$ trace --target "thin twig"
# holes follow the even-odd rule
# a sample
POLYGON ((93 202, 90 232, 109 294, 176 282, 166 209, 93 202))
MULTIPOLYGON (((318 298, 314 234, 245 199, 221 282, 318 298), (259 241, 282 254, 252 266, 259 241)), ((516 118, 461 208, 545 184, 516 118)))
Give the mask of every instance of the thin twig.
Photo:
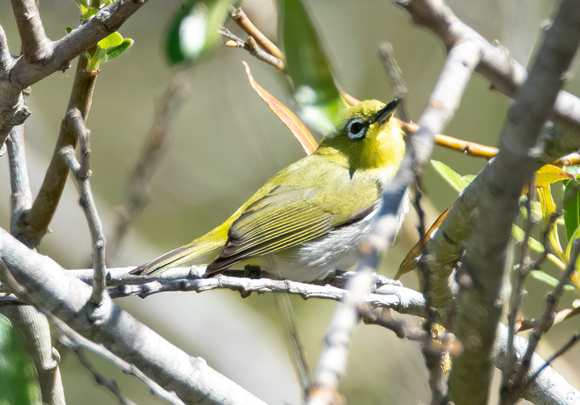
POLYGON ((71 109, 67 114, 65 121, 69 131, 77 136, 79 141, 81 157, 81 163, 77 161, 74 149, 71 145, 66 146, 62 149, 60 154, 69 167, 78 185, 79 198, 79 202, 85 214, 91 235, 92 241, 92 255, 94 272, 93 283, 93 290, 91 301, 97 308, 101 301, 103 293, 106 287, 106 276, 105 253, 106 242, 102 222, 98 214, 89 180, 90 175, 89 164, 90 149, 89 142, 89 132, 78 109, 71 109))
POLYGON ((536 380, 542 371, 549 367, 554 360, 561 356, 570 349, 577 343, 580 341, 580 334, 574 334, 567 343, 549 358, 545 362, 533 375, 526 379, 524 389, 526 388, 536 380))
POLYGON ((10 61, 6 56, 7 48, 3 46, 3 36, 0 32, 0 64, 11 67, 9 72, 2 72, 3 77, 10 79, 0 81, 0 92, 3 96, 0 100, 0 146, 4 144, 5 140, 13 126, 22 124, 30 114, 30 110, 22 103, 21 90, 35 83, 56 71, 63 71, 69 68, 71 60, 82 54, 108 35, 118 30, 120 26, 140 8, 148 0, 120 0, 113 2, 102 9, 92 18, 86 24, 82 24, 63 37, 55 41, 48 40, 44 34, 35 0, 18 1, 12 1, 20 32, 23 36, 22 40, 25 56, 10 61))
POLYGON ((564 286, 569 283, 572 274, 576 268, 576 261, 580 253, 580 239, 576 239, 573 243, 568 264, 565 271, 561 275, 559 282, 553 290, 547 297, 544 313, 539 323, 530 334, 528 346, 520 367, 515 375, 512 387, 513 398, 517 398, 520 391, 524 389, 523 384, 524 378, 530 367, 532 357, 540 340, 545 332, 549 330, 553 324, 554 319, 555 309, 564 290, 564 286))
POLYGON ((84 354, 84 350, 88 350, 102 357, 122 370, 124 374, 133 376, 139 380, 148 387, 152 394, 162 399, 171 404, 180 405, 185 404, 172 392, 168 392, 144 374, 138 368, 122 359, 106 349, 103 345, 97 344, 84 337, 60 320, 56 318, 53 322, 57 329, 59 334, 59 341, 68 348, 75 352, 85 367, 94 375, 97 382, 103 385, 110 390, 118 397, 127 400, 122 394, 117 384, 114 380, 108 380, 97 371, 90 363, 84 354))
POLYGON ((92 288, 69 274, 49 257, 41 255, 29 249, 0 228, 0 253, 2 259, 16 280, 34 294, 29 295, 30 302, 57 316, 84 336, 96 342, 101 343, 118 356, 132 363, 166 389, 173 390, 183 401, 203 403, 232 403, 263 404, 263 402, 227 378, 211 368, 203 359, 189 355, 167 341, 114 304, 110 298, 105 294, 98 311, 93 311, 91 305, 87 305, 91 298, 92 288))
POLYGON ((156 102, 154 118, 137 162, 134 167, 129 178, 126 197, 124 205, 119 209, 113 233, 109 245, 111 249, 109 253, 109 258, 114 258, 120 251, 124 239, 131 224, 140 213, 145 205, 147 193, 147 187, 163 154, 169 141, 172 128, 176 116, 189 92, 188 80, 184 71, 180 71, 175 73, 163 96, 156 102))
POLYGON ((367 304, 359 305, 359 312, 364 323, 380 326, 390 330, 400 339, 407 339, 422 342, 427 341, 426 332, 423 328, 417 327, 412 327, 402 320, 395 320, 392 316, 388 308, 377 309, 367 304))
POLYGON ((22 46, 21 50, 23 55, 30 63, 42 62, 45 58, 50 57, 50 49, 51 41, 46 35, 37 5, 36 0, 25 0, 21 1, 11 0, 12 5, 16 22, 18 28, 22 46))
POLYGON ((528 252, 529 250, 529 241, 534 224, 534 216, 532 213, 531 208, 535 187, 534 177, 530 177, 527 196, 525 203, 527 218, 525 222, 524 237, 520 249, 520 260, 517 268, 515 284, 512 289, 512 293, 510 298, 508 318, 508 336, 506 353, 502 376, 502 387, 507 387, 514 371, 515 363, 515 358, 513 340, 515 335, 517 314, 521 304, 521 300, 524 292, 524 282, 529 272, 527 269, 529 260, 528 252))
MULTIPOLYGON (((139 285, 121 285, 108 291, 112 298, 124 297, 134 295, 144 298, 153 294, 170 291, 194 291, 199 293, 217 289, 228 289, 239 292, 245 295, 252 292, 265 293, 285 293, 298 295, 305 299, 317 298, 339 301, 343 300, 346 294, 346 290, 328 285, 324 286, 295 282, 286 280, 258 279, 225 276, 221 274, 213 278, 188 280, 184 279, 170 279, 153 281, 139 285)), ((392 308, 399 312, 413 315, 424 316, 424 300, 421 294, 413 290, 393 285, 386 285, 376 290, 373 294, 366 294, 362 301, 374 306, 392 308)), ((110 270, 111 278, 115 276, 115 269, 110 270)))
MULTIPOLYGON (((442 134, 435 134, 435 143, 440 146, 457 151, 470 156, 490 159, 497 155, 498 148, 467 141, 455 138, 442 134)), ((420 128, 418 124, 409 122, 401 121, 401 124, 406 131, 413 132, 417 132, 420 128)))
MULTIPOLYGON (((76 353, 83 365, 94 375, 97 382, 104 386, 112 392, 118 397, 122 404, 132 404, 134 403, 124 396, 121 392, 115 381, 107 379, 98 372, 90 363, 83 353, 83 349, 89 350, 99 355, 118 367, 126 374, 134 376, 147 386, 153 394, 163 399, 172 404, 181 405, 184 403, 173 393, 169 393, 155 382, 148 377, 135 366, 125 361, 108 350, 103 346, 95 343, 84 337, 77 332, 53 314, 42 307, 38 307, 38 310, 51 320, 51 324, 56 328, 59 334, 59 339, 62 344, 76 353)), ((0 259, 0 278, 11 287, 17 296, 30 301, 31 297, 27 290, 12 275, 2 259, 0 259)))
POLYGON ((93 376, 95 382, 108 390, 117 397, 120 405, 136 405, 136 403, 124 395, 116 381, 112 379, 107 378, 94 367, 85 354, 82 346, 80 345, 67 335, 62 333, 58 340, 62 345, 76 354, 82 366, 86 368, 93 376))
POLYGON ((400 168, 383 194, 383 204, 370 237, 361 246, 361 251, 365 253, 357 268, 358 275, 350 280, 349 292, 333 316, 325 339, 327 346, 321 354, 313 379, 315 390, 306 403, 315 404, 327 404, 334 398, 340 379, 344 374, 348 350, 349 337, 358 320, 358 307, 372 284, 372 275, 377 264, 379 252, 384 253, 394 240, 400 212, 401 201, 405 198, 408 186, 414 181, 415 175, 427 162, 433 147, 434 134, 441 131, 453 114, 459 103, 460 98, 471 74, 477 63, 479 55, 471 43, 464 42, 451 51, 436 87, 431 96, 429 106, 422 115, 419 121, 421 128, 414 136, 407 140, 407 150, 400 168))
POLYGON ((244 41, 226 29, 224 28, 218 31, 223 37, 228 39, 225 44, 226 46, 240 48, 247 50, 250 54, 260 60, 269 64, 279 70, 285 70, 285 64, 284 60, 276 58, 259 47, 255 39, 251 36, 248 37, 246 41, 244 41))
POLYGON ((553 165, 560 166, 560 167, 565 166, 570 166, 579 165, 580 163, 580 153, 574 152, 560 158, 554 162, 553 161, 553 165))
POLYGON ((394 49, 391 43, 386 41, 378 44, 379 55, 388 78, 395 98, 404 100, 402 104, 401 102, 396 110, 403 121, 408 121, 408 116, 404 102, 408 91, 403 76, 402 71, 394 55, 394 49))
MULTIPOLYGON (((38 247, 43 236, 47 233, 49 225, 60 201, 69 173, 69 168, 60 155, 60 150, 69 145, 75 149, 78 142, 78 137, 71 133, 64 118, 62 122, 58 139, 48 168, 38 195, 31 208, 20 215, 14 232, 16 237, 32 247, 38 247)), ((78 108, 86 122, 92 100, 92 96, 97 76, 87 74, 85 69, 87 61, 85 57, 81 56, 78 63, 74 81, 71 91, 67 111, 78 108)))
MULTIPOLYGON (((553 325, 559 324, 560 323, 575 316, 580 315, 580 307, 573 308, 567 308, 556 312, 554 316, 553 325)), ((541 319, 534 319, 528 320, 524 319, 520 321, 519 320, 518 325, 516 332, 520 332, 534 328, 541 322, 541 319)))
POLYGON ((3 78, 8 76, 9 72, 12 67, 14 60, 10 52, 7 39, 6 34, 4 30, 0 24, 0 77, 3 78))
POLYGON ((14 127, 7 139, 6 145, 8 154, 10 168, 11 196, 11 229, 13 229, 20 215, 32 206, 32 195, 25 153, 24 142, 24 125, 14 127))
MULTIPOLYGON (((135 267, 108 268, 109 274, 107 278, 107 286, 136 285, 144 284, 154 282, 179 282, 185 279, 200 279, 205 272, 206 266, 192 266, 190 267, 176 267, 163 272, 155 277, 131 274, 130 272, 135 267)), ((320 286, 327 285, 331 285, 335 287, 343 288, 347 280, 356 274, 352 271, 337 271, 332 278, 328 278, 311 283, 320 286)), ((398 281, 390 279, 383 275, 376 274, 375 279, 376 291, 381 291, 391 286, 394 288, 403 287, 402 283, 398 281)), ((75 270, 66 270, 69 274, 73 275, 87 284, 93 284, 93 269, 77 269, 75 270)), ((240 279, 246 276, 245 270, 233 270, 229 269, 221 273, 221 274, 240 279)), ((260 280, 265 280, 276 281, 277 279, 274 275, 270 275, 265 271, 261 271, 264 276, 260 280)), ((0 286, 0 292, 5 292, 1 285, 0 286)))
MULTIPOLYGON (((15 307, 4 308, 4 314, 9 317, 12 323, 23 335, 27 350, 34 362, 37 374, 43 402, 47 404, 64 404, 64 391, 59 366, 60 355, 52 345, 50 326, 46 317, 30 305, 20 305, 15 307)), ((11 232, 16 233, 16 224, 21 214, 32 206, 32 196, 25 152, 24 125, 20 125, 13 128, 6 142, 10 171, 11 195, 11 232)), ((23 91, 25 104, 27 100, 28 91, 23 91)))
POLYGON ((442 379, 442 363, 444 354, 439 345, 434 342, 432 330, 437 319, 437 313, 432 306, 431 281, 431 271, 429 267, 428 253, 424 237, 426 229, 425 224, 424 212, 420 204, 422 194, 419 188, 418 181, 418 176, 415 179, 415 196, 413 203, 419 219, 418 229, 421 251, 421 255, 418 262, 419 273, 421 277, 422 287, 422 291, 425 298, 425 311, 427 314, 423 327, 425 331, 425 341, 422 350, 427 368, 429 372, 429 384, 431 392, 431 404, 436 405, 440 404, 445 394, 445 386, 442 379))
MULTIPOLYGON (((478 194, 477 200, 473 202, 476 209, 470 221, 469 228, 470 235, 467 241, 462 267, 471 279, 473 288, 460 288, 458 296, 458 315, 453 332, 464 342, 478 342, 471 345, 466 345, 463 353, 454 359, 449 381, 450 399, 460 403, 482 403, 487 401, 493 369, 489 360, 494 347, 495 331, 501 316, 505 275, 510 246, 512 225, 519 211, 519 198, 523 187, 533 174, 541 150, 542 134, 562 85, 562 75, 568 70, 580 43, 580 6, 575 0, 563 0, 552 24, 533 59, 528 78, 516 95, 514 104, 510 108, 499 140, 500 150, 497 156, 463 192, 462 199, 468 201, 478 194)), ((456 206, 450 212, 444 222, 448 221, 456 206)), ((521 381, 517 373, 515 381, 521 381)))
POLYGON ((250 36, 254 38, 259 46, 264 49, 267 53, 278 59, 283 61, 285 59, 283 54, 278 47, 263 34, 250 20, 244 12, 241 7, 236 9, 235 9, 231 16, 232 20, 243 30, 250 36))
MULTIPOLYGON (((252 279, 240 276, 229 276, 222 274, 212 278, 199 278, 205 270, 205 266, 177 267, 166 271, 154 278, 128 273, 134 267, 120 268, 110 268, 107 283, 112 288, 107 291, 112 298, 117 298, 135 295, 144 298, 157 293, 173 291, 191 291, 199 293, 217 289, 227 289, 239 292, 246 296, 250 293, 285 293, 298 295, 305 299, 317 298, 339 301, 343 298, 345 293, 344 289, 329 284, 324 281, 325 285, 318 285, 271 278, 252 279)), ((377 307, 389 307, 401 313, 425 317, 425 304, 423 295, 417 291, 404 287, 399 283, 390 283, 382 277, 376 277, 376 288, 373 293, 365 296, 365 303, 377 307)), ((87 284, 92 284, 93 269, 83 269, 81 270, 68 270, 67 273, 73 275, 87 284)), ((348 272, 347 280, 354 276, 353 272, 348 272)))

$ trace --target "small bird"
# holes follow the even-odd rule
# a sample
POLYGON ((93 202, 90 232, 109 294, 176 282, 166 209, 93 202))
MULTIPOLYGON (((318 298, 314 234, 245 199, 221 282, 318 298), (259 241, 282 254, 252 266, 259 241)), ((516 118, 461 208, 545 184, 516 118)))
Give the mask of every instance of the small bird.
MULTIPOLYGON (((268 181, 224 223, 188 244, 170 251, 153 260, 134 269, 131 273, 152 276, 173 267, 209 263, 204 276, 209 277, 239 264, 256 265, 274 276, 295 281, 309 282, 325 278, 337 270, 346 270, 358 261, 357 248, 370 230, 372 219, 380 208, 382 192, 399 167, 405 150, 403 132, 398 120, 391 119, 399 102, 397 99, 386 105, 376 100, 364 101, 346 110, 340 128, 334 135, 326 137, 312 154, 284 168, 268 181)), ((399 215, 401 222, 409 204, 402 204, 399 215)))

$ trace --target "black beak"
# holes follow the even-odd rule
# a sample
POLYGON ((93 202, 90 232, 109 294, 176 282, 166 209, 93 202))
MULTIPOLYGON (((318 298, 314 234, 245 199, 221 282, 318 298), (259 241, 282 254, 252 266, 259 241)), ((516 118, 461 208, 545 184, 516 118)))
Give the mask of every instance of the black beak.
POLYGON ((399 104, 401 100, 402 99, 396 98, 376 113, 373 119, 373 123, 376 122, 383 123, 387 118, 388 120, 389 116, 393 114, 399 104))

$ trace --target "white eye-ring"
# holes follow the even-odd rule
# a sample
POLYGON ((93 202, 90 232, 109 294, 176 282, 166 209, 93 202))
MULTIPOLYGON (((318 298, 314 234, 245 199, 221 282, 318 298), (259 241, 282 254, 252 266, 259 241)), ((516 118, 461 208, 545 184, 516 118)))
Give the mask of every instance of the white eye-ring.
POLYGON ((366 134, 367 130, 367 126, 365 122, 362 118, 354 118, 347 124, 346 128, 347 134, 350 139, 356 140, 360 140, 364 138, 366 134))

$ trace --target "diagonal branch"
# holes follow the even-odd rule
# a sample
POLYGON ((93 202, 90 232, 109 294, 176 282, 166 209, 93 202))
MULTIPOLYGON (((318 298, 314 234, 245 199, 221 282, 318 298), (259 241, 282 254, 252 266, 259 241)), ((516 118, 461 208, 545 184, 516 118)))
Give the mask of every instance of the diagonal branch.
POLYGON ((13 7, 22 39, 25 56, 13 59, 9 63, 6 57, 7 47, 3 46, 3 32, 0 32, 0 64, 6 66, 10 65, 9 73, 0 74, 0 88, 0 146, 4 144, 5 140, 13 126, 22 124, 30 114, 29 110, 23 105, 20 92, 29 86, 57 71, 63 71, 67 69, 73 59, 89 49, 102 39, 119 29, 122 24, 147 2, 147 0, 118 0, 100 10, 92 19, 76 28, 59 40, 51 41, 46 37, 34 0, 19 1, 13 0, 13 7))
MULTIPOLYGON (((192 291, 200 293, 216 289, 229 289, 247 294, 251 292, 264 293, 280 293, 297 294, 306 299, 329 299, 339 301, 345 296, 345 290, 328 285, 315 285, 283 280, 263 279, 251 279, 240 277, 219 276, 214 278, 204 279, 195 278, 197 274, 202 274, 204 266, 190 268, 180 267, 168 270, 154 279, 128 274, 133 267, 109 269, 108 285, 114 287, 109 290, 112 297, 123 297, 134 293, 144 298, 152 294, 165 291, 192 291)), ((572 387, 563 377, 550 367, 545 367, 541 374, 528 385, 523 392, 523 397, 539 405, 572 405, 580 402, 580 392, 572 387)), ((376 308, 389 308, 402 314, 425 316, 425 301, 421 293, 401 286, 386 284, 365 297, 364 305, 376 308)), ((500 369, 504 368, 507 346, 508 328, 500 324, 497 333, 498 352, 495 357, 495 365, 500 369)), ((527 348, 528 342, 525 338, 516 335, 513 347, 517 362, 521 363, 527 348)), ((83 269, 81 270, 67 270, 67 274, 73 275, 87 284, 92 284, 93 269, 83 269)), ((544 366, 544 362, 537 354, 533 354, 526 380, 544 366)), ((425 333, 421 333, 422 341, 425 333)))
MULTIPOLYGON (((454 360, 449 382, 451 400, 459 404, 466 403, 474 404, 486 403, 492 368, 490 356, 495 338, 495 332, 503 304, 501 294, 506 269, 510 267, 506 261, 513 222, 519 210, 518 202, 524 185, 528 182, 543 148, 540 142, 540 135, 561 87, 563 74, 568 69, 580 42, 580 4, 573 0, 561 1, 560 8, 535 58, 526 83, 519 89, 514 104, 510 109, 501 135, 498 155, 464 191, 463 200, 469 198, 477 209, 472 218, 472 233, 466 247, 466 254, 458 276, 461 280, 458 298, 458 316, 455 322, 455 334, 464 344, 465 351, 454 360)), ((454 212, 453 207, 447 217, 454 212)))
POLYGON ((280 60, 284 61, 284 55, 276 45, 271 41, 254 25, 241 8, 238 8, 233 11, 231 16, 232 20, 250 36, 254 38, 258 45, 266 51, 270 55, 280 60))
MULTIPOLYGON (((76 136, 70 132, 65 118, 62 122, 58 139, 54 150, 53 155, 37 197, 31 207, 20 215, 13 232, 17 238, 26 242, 27 246, 38 247, 42 238, 46 233, 58 205, 68 177, 69 169, 67 165, 60 155, 60 151, 67 146, 76 147, 78 140, 76 136)), ((78 63, 67 110, 78 109, 86 122, 92 101, 92 97, 97 76, 88 74, 85 69, 87 61, 83 55, 78 63)))
MULTIPOLYGON (((523 398, 537 405, 574 405, 580 403, 580 392, 571 385, 559 374, 552 367, 544 365, 546 362, 538 355, 534 353, 530 361, 530 365, 526 375, 526 380, 531 381, 525 388, 521 394, 523 398), (539 370, 543 370, 540 374, 533 378, 539 370)), ((497 352, 494 359, 496 367, 501 369, 505 366, 506 358, 507 340, 509 337, 508 328, 500 323, 496 332, 497 352)), ((513 343, 516 364, 520 366, 528 345, 528 340, 520 336, 515 336, 513 343)))
MULTIPOLYGON (((24 336, 28 352, 34 361, 43 402, 47 404, 61 404, 65 403, 64 392, 59 368, 60 356, 52 344, 50 326, 46 317, 32 306, 28 305, 18 305, 4 308, 3 313, 9 318, 11 322, 24 336)), ((11 195, 11 232, 16 229, 15 223, 23 211, 29 209, 32 203, 32 197, 25 153, 24 142, 24 125, 13 127, 6 144, 10 169, 11 195)))
MULTIPOLYGON (((24 58, 19 58, 13 68, 11 74, 11 80, 23 89, 33 84, 54 72, 68 69, 71 60, 92 47, 99 41, 120 28, 123 23, 149 0, 118 0, 100 10, 93 18, 86 23, 79 26, 63 37, 55 41, 49 42, 45 41, 42 53, 43 57, 40 62, 31 62, 24 58)), ((34 0, 28 0, 28 3, 34 3, 34 0)))
POLYGON ((208 366, 204 359, 191 357, 161 337, 114 304, 110 298, 105 295, 97 313, 86 306, 93 289, 64 271, 56 262, 25 247, 6 232, 0 228, 0 256, 18 283, 26 289, 35 304, 52 313, 87 338, 103 345, 122 359, 133 364, 167 390, 175 392, 181 400, 188 404, 215 404, 234 403, 263 404, 263 402, 208 366))
POLYGON ((130 226, 146 205, 146 201, 148 185, 170 140, 173 125, 177 114, 184 102, 189 91, 188 82, 184 71, 175 72, 163 96, 155 104, 155 114, 151 126, 137 162, 133 168, 128 181, 125 202, 119 209, 110 244, 111 248, 109 259, 114 258, 121 250, 121 246, 130 226))
POLYGON ((21 40, 22 47, 21 50, 24 57, 28 62, 32 64, 45 61, 47 56, 46 52, 50 50, 51 46, 51 41, 46 35, 38 9, 36 0, 11 0, 14 13, 21 40))
POLYGON ((576 264, 580 250, 580 239, 576 239, 572 244, 569 261, 565 271, 561 275, 559 282, 547 298, 544 313, 540 321, 534 328, 530 334, 529 343, 521 364, 516 373, 512 385, 513 392, 510 399, 508 395, 507 403, 514 403, 520 395, 518 395, 523 389, 524 377, 529 371, 532 357, 542 336, 552 327, 554 320, 557 305, 566 285, 570 282, 572 274, 576 269, 576 264))
POLYGON ((114 388, 117 387, 115 381, 108 380, 94 369, 84 354, 84 350, 88 350, 104 358, 122 370, 124 374, 131 375, 135 377, 148 387, 152 394, 174 405, 183 405, 183 402, 173 393, 169 393, 131 364, 118 357, 102 346, 95 343, 84 337, 57 318, 50 319, 57 329, 60 343, 76 353, 82 363, 94 375, 96 379, 100 378, 107 383, 112 382, 112 386, 108 388, 116 394, 120 393, 114 388))
POLYGON ((479 56, 477 47, 472 43, 466 42, 459 45, 451 51, 443 71, 430 99, 429 106, 424 112, 419 120, 420 128, 407 142, 407 149, 400 169, 383 194, 383 204, 371 235, 361 247, 361 251, 366 253, 359 263, 357 270, 358 274, 347 285, 348 293, 331 320, 325 340, 326 346, 321 355, 313 379, 314 388, 308 400, 308 404, 326 404, 331 403, 337 391, 339 380, 345 373, 346 361, 348 357, 348 347, 352 332, 358 321, 358 309, 363 298, 370 289, 380 253, 384 254, 394 240, 398 226, 401 202, 406 198, 407 188, 415 179, 415 173, 422 170, 429 158, 433 146, 435 133, 440 132, 453 115, 473 70, 477 64, 479 56))
POLYGON ((10 53, 6 36, 4 29, 0 25, 0 79, 1 79, 7 76, 11 68, 13 63, 13 59, 10 53))
POLYGON ((72 109, 67 113, 66 122, 69 131, 75 134, 79 140, 81 157, 80 164, 77 159, 74 148, 69 145, 60 150, 60 154, 69 167, 77 183, 79 195, 79 202, 85 214, 91 235, 92 243, 92 255, 94 276, 92 285, 93 289, 91 299, 91 303, 97 308, 101 301, 102 295, 106 287, 106 276, 105 253, 106 242, 102 222, 98 214, 89 180, 90 175, 89 164, 90 149, 89 144, 89 131, 86 127, 80 112, 78 109, 72 109))

